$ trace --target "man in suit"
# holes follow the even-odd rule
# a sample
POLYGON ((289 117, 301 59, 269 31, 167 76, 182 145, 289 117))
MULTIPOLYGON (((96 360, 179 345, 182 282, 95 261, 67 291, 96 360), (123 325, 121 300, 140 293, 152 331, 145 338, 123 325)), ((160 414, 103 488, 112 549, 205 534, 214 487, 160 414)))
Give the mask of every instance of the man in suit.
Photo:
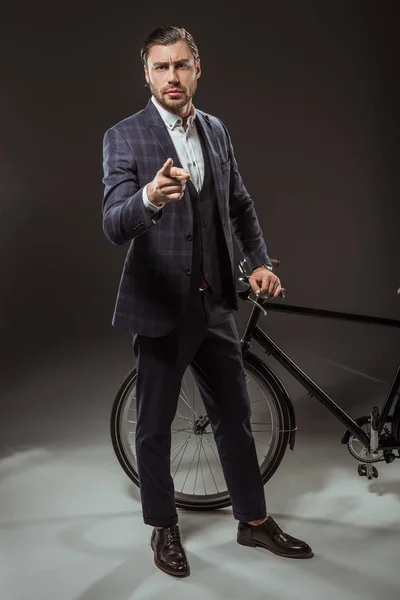
POLYGON ((183 375, 189 364, 194 372, 212 427, 232 505, 234 518, 238 520, 237 541, 244 545, 265 547, 277 554, 288 557, 312 557, 312 550, 306 543, 283 532, 267 512, 250 420, 250 407, 245 381, 239 338, 233 314, 238 307, 234 275, 233 234, 237 240, 252 272, 249 281, 255 293, 277 297, 282 290, 279 278, 274 274, 252 201, 241 179, 228 132, 220 120, 194 107, 193 98, 201 72, 199 53, 192 36, 182 27, 165 26, 152 31, 141 49, 145 77, 152 95, 144 109, 111 127, 104 135, 104 172, 103 231, 112 244, 129 244, 111 324, 131 331, 137 369, 136 397, 137 405, 136 449, 144 523, 154 526, 151 541, 156 565, 170 575, 187 576, 191 569, 181 542, 170 467, 171 425, 175 415, 183 375))

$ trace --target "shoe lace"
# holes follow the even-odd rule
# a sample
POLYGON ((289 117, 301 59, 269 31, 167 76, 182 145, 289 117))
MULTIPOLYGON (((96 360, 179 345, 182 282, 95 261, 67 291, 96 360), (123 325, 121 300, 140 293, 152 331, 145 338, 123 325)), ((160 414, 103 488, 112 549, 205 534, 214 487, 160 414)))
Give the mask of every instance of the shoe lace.
POLYGON ((166 535, 166 541, 168 545, 172 544, 177 542, 180 543, 180 534, 178 526, 175 525, 168 528, 167 528, 165 533, 166 535))

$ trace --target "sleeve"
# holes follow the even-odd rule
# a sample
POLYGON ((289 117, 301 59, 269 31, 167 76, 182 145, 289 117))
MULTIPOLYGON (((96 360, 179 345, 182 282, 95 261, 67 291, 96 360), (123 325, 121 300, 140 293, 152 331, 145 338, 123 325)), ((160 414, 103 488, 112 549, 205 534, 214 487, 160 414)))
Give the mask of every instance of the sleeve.
POLYGON ((267 252, 267 248, 255 209, 254 203, 243 182, 239 171, 230 136, 224 124, 220 121, 225 133, 231 165, 230 177, 229 200, 230 219, 232 224, 232 228, 243 255, 252 272, 257 267, 261 265, 272 265, 270 258, 267 252))
POLYGON ((130 146, 120 131, 114 128, 106 131, 103 140, 103 175, 104 193, 102 207, 102 224, 103 232, 110 241, 117 245, 122 245, 145 232, 156 224, 157 220, 161 217, 161 210, 152 217, 146 208, 143 201, 143 187, 139 186, 136 163, 135 158, 130 146))

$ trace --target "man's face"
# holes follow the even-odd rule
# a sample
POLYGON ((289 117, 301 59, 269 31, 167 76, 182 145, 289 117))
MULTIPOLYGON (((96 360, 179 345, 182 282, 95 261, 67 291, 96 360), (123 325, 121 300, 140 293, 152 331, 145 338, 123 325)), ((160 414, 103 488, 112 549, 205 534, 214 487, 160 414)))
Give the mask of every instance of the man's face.
POLYGON ((197 80, 201 74, 200 64, 200 60, 195 61, 194 57, 188 44, 184 41, 179 41, 170 46, 156 45, 151 47, 148 53, 147 64, 144 68, 146 80, 149 85, 151 91, 160 104, 173 113, 179 113, 184 106, 192 99, 197 87, 197 80))

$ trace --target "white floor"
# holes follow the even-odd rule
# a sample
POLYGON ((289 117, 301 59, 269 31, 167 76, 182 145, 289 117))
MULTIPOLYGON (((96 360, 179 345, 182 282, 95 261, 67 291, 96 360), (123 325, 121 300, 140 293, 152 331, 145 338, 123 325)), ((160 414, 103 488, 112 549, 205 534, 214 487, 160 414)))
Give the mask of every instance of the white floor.
MULTIPOLYGON (((151 528, 143 524, 138 492, 117 463, 107 434, 109 401, 116 382, 99 387, 99 360, 87 361, 79 372, 72 357, 63 359, 63 384, 54 389, 61 376, 55 365, 41 376, 33 373, 14 391, 13 436, 25 441, 25 445, 12 444, 5 428, 3 434, 9 453, 0 461, 0 600, 134 600, 179 598, 191 600, 249 599, 392 600, 400 598, 400 460, 392 465, 379 464, 379 478, 370 482, 356 474, 357 464, 340 442, 341 428, 323 438, 299 428, 295 452, 288 451, 280 468, 266 487, 268 508, 280 525, 290 533, 306 540, 313 548, 316 556, 310 560, 283 559, 261 549, 244 548, 236 543, 236 524, 229 509, 208 513, 180 512, 180 525, 192 572, 186 580, 176 580, 155 568, 149 542, 151 528), (89 405, 70 391, 80 389, 91 399, 89 405), (24 416, 29 402, 31 406, 31 420, 27 422, 24 416), (34 409, 42 404, 47 408, 43 414, 34 409), (92 410, 98 398, 99 410, 92 410)), ((109 365, 109 355, 103 359, 109 365)))
MULTIPOLYGON (((193 599, 248 598, 295 599, 299 598, 394 599, 400 596, 399 556, 400 544, 400 486, 398 468, 385 466, 380 469, 380 477, 372 483, 357 475, 351 458, 342 447, 344 466, 325 466, 318 448, 303 442, 295 452, 287 455, 280 470, 266 487, 269 510, 287 531, 308 541, 315 552, 315 558, 306 561, 283 559, 263 550, 240 547, 235 541, 236 525, 229 509, 212 513, 180 513, 180 525, 192 572, 189 578, 179 582, 154 568, 149 542, 151 528, 143 524, 137 492, 120 469, 108 445, 67 448, 37 448, 3 458, 0 469, 2 483, 0 492, 2 569, 1 598, 5 600, 47 599, 68 600, 119 600, 155 598, 160 594, 166 599, 178 597, 193 599)), ((333 445, 328 458, 338 459, 333 445)))

